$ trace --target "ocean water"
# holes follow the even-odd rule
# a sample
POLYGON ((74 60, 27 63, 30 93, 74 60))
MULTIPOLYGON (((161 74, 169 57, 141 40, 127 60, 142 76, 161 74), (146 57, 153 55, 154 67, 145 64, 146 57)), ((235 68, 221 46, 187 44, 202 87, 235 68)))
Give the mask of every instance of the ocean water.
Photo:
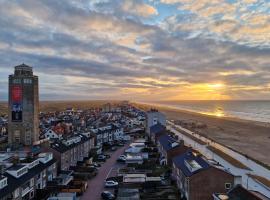
POLYGON ((175 108, 199 113, 209 115, 220 117, 231 117, 243 119, 256 121, 263 122, 270 122, 270 101, 257 101, 252 101, 171 101, 153 102, 156 104, 175 108))

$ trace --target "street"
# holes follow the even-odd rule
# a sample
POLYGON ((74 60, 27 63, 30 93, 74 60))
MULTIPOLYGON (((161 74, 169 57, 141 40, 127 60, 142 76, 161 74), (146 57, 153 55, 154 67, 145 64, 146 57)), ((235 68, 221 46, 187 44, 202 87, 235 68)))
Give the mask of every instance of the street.
POLYGON ((101 194, 104 190, 108 190, 104 188, 104 182, 109 175, 110 174, 116 175, 117 168, 121 165, 117 163, 116 162, 117 158, 122 154, 124 153, 124 151, 128 146, 128 144, 124 145, 126 146, 120 147, 114 152, 112 152, 111 157, 112 158, 107 159, 105 163, 104 162, 100 168, 99 167, 98 175, 92 179, 91 178, 88 182, 88 188, 86 192, 84 193, 80 199, 81 200, 97 200, 101 199, 101 194))

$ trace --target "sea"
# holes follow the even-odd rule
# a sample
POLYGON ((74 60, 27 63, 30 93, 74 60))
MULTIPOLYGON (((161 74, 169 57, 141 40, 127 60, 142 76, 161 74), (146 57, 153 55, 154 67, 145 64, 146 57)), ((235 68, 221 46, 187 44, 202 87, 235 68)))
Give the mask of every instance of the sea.
POLYGON ((229 100, 224 101, 218 100, 217 101, 213 100, 208 101, 204 100, 202 101, 165 101, 151 102, 157 105, 165 106, 178 109, 183 110, 219 117, 230 117, 248 120, 263 122, 270 122, 270 101, 260 100, 254 100, 250 101, 244 100, 229 100))

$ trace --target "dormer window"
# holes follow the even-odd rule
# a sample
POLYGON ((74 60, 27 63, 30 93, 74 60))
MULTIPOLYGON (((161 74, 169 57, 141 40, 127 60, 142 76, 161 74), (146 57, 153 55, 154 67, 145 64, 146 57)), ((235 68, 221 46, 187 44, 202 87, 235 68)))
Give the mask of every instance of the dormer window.
POLYGON ((18 178, 22 176, 28 172, 28 166, 26 165, 16 165, 12 167, 7 170, 7 174, 8 173, 16 178, 18 178))

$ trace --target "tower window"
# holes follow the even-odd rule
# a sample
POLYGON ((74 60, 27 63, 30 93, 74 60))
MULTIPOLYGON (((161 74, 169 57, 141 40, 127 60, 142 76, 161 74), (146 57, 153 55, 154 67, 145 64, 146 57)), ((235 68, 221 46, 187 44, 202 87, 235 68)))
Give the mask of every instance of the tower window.
POLYGON ((24 79, 24 84, 32 84, 32 79, 24 79))
POLYGON ((13 79, 13 83, 16 84, 21 84, 21 79, 13 79))

